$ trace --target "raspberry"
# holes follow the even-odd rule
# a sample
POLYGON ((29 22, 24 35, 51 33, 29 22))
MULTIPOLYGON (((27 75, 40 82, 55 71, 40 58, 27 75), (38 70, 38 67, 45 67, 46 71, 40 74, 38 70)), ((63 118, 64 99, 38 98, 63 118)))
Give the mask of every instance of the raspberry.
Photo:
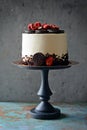
POLYGON ((46 65, 49 66, 53 65, 54 58, 51 56, 49 56, 46 60, 46 65))

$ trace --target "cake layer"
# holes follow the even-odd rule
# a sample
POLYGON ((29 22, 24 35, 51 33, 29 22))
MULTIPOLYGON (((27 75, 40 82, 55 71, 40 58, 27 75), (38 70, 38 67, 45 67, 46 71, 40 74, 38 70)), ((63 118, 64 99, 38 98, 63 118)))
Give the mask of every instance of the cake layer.
POLYGON ((61 57, 66 54, 68 53, 67 44, 67 38, 66 33, 62 33, 58 34, 54 33, 53 35, 53 33, 49 34, 45 33, 47 34, 34 34, 22 33, 22 57, 26 56, 27 54, 27 56, 34 55, 36 53, 40 52, 44 54, 48 54, 47 53, 51 54, 55 54, 60 57, 61 57))

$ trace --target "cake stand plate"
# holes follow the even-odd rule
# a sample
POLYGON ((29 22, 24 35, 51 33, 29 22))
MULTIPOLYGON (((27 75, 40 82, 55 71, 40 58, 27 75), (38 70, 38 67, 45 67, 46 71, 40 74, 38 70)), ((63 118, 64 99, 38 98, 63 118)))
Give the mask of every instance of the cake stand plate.
POLYGON ((52 94, 51 90, 49 86, 48 77, 49 70, 61 69, 65 69, 71 67, 71 66, 76 63, 73 63, 72 61, 67 65, 51 66, 34 66, 24 65, 19 62, 21 61, 17 61, 13 62, 15 66, 16 64, 18 67, 25 68, 31 70, 41 70, 41 83, 40 88, 37 94, 40 98, 41 102, 40 101, 39 105, 36 106, 36 108, 31 109, 29 112, 31 116, 32 117, 38 119, 56 119, 60 117, 61 113, 59 109, 54 107, 55 106, 53 106, 47 101, 51 98, 50 97, 52 94))

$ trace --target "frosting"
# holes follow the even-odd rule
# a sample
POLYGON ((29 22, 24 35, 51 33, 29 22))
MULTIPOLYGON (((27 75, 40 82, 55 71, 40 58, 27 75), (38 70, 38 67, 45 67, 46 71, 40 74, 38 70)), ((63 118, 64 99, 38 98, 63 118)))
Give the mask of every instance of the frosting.
POLYGON ((22 56, 23 58, 26 54, 28 56, 33 55, 38 52, 40 52, 44 54, 48 53, 52 54, 54 53, 59 56, 60 56, 60 57, 68 52, 67 46, 67 42, 66 33, 58 34, 33 34, 23 33, 22 36, 22 56))

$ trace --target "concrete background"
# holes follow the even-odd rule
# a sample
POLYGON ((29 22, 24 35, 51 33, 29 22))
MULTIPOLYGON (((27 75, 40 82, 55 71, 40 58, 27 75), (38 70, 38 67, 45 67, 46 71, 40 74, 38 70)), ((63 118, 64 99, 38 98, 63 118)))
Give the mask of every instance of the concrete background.
POLYGON ((21 38, 22 40, 21 34, 26 27, 28 23, 38 21, 57 24, 58 25, 60 25, 61 29, 65 30, 68 36, 68 42, 69 58, 71 59, 79 62, 79 64, 71 67, 71 68, 64 70, 58 70, 50 71, 49 76, 49 81, 50 87, 53 93, 51 100, 53 102, 86 102, 87 100, 87 1, 79 0, 0 0, 0 101, 17 101, 34 102, 38 101, 37 91, 38 91, 40 83, 40 71, 29 71, 25 69, 17 68, 19 67, 12 65, 12 61, 20 59, 21 55, 21 38))

